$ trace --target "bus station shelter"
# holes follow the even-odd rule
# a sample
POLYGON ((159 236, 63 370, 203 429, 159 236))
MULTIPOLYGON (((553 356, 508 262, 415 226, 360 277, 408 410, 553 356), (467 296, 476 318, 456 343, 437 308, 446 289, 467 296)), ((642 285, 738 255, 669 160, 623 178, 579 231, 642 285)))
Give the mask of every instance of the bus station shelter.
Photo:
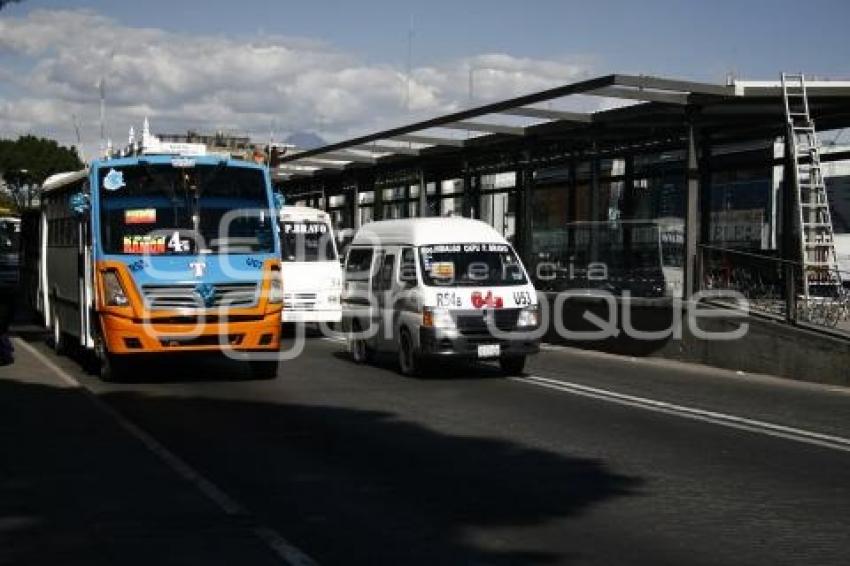
MULTIPOLYGON (((567 279, 591 261, 627 262, 642 255, 628 250, 647 234, 628 226, 654 226, 662 235, 661 253, 682 272, 680 295, 686 298, 699 289, 701 247, 725 247, 793 261, 799 244, 793 241, 792 205, 783 140, 788 131, 780 81, 730 81, 726 84, 681 81, 658 77, 612 74, 496 102, 306 150, 291 150, 274 163, 273 178, 290 203, 301 203, 328 210, 338 231, 372 220, 424 216, 460 215, 486 220, 512 241, 530 270, 542 259, 556 266, 554 279, 567 279), (614 239, 623 250, 610 257, 614 239)), ((850 81, 808 80, 810 113, 820 133, 850 127, 850 81)), ((821 155, 824 163, 850 160, 850 150, 835 146, 821 155)), ((535 283, 558 291, 549 278, 535 283)))

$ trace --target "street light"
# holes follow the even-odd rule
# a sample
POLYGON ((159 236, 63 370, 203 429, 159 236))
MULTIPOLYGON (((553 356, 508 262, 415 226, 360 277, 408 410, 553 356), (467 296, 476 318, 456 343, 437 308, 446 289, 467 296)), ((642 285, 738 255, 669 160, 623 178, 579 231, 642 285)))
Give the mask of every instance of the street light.
POLYGON ((469 106, 472 107, 474 100, 474 76, 477 71, 487 70, 490 71, 500 71, 501 69, 493 67, 487 66, 482 66, 470 65, 468 73, 468 90, 469 106))

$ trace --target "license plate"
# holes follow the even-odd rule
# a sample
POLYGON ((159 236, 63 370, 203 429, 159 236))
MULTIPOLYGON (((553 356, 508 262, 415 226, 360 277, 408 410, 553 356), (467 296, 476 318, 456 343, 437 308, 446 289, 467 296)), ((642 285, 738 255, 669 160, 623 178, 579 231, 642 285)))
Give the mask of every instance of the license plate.
POLYGON ((477 353, 479 358, 483 358, 498 357, 500 354, 500 348, 499 344, 488 344, 484 345, 478 345, 477 349, 477 353))

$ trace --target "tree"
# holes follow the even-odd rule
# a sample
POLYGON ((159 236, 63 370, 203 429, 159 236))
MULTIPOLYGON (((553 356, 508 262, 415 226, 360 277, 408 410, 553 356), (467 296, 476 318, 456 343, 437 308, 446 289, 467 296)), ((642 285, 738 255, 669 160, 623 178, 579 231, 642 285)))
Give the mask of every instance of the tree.
POLYGON ((75 148, 62 146, 53 140, 27 135, 14 140, 0 140, 0 171, 10 193, 19 209, 31 206, 35 195, 42 184, 49 176, 59 172, 79 170, 83 167, 75 148))

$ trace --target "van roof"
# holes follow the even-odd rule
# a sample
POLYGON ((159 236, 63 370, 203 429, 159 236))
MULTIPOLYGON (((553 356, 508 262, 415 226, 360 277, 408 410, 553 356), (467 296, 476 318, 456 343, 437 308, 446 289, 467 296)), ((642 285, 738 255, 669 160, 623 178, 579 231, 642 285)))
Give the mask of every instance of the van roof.
POLYGON ((455 217, 431 217, 424 218, 376 221, 366 224, 357 231, 351 245, 366 245, 374 243, 417 246, 471 242, 490 243, 505 243, 506 239, 488 224, 479 220, 455 217))

